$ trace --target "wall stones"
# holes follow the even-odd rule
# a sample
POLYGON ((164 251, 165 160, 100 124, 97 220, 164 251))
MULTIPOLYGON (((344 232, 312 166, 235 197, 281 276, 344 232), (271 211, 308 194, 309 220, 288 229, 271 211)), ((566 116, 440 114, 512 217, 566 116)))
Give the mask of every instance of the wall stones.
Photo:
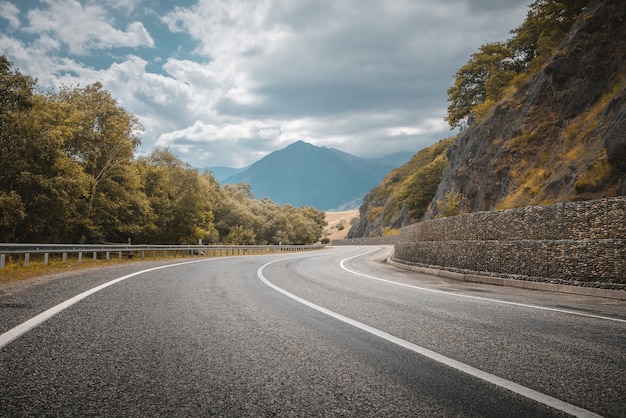
POLYGON ((506 276, 527 280, 535 280, 613 288, 626 288, 626 196, 590 201, 561 203, 549 206, 529 207, 499 211, 470 213, 448 218, 428 220, 403 228, 398 242, 395 247, 395 259, 400 262, 457 271, 506 276))

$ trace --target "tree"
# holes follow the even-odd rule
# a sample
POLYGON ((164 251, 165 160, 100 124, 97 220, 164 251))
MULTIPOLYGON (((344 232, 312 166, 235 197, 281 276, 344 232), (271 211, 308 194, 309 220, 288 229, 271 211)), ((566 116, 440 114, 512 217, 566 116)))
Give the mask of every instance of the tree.
POLYGON ((64 150, 64 144, 70 135, 65 122, 65 106, 35 92, 35 80, 11 68, 12 64, 4 57, 0 57, 0 159, 2 163, 0 167, 0 236, 6 241, 29 242, 58 242, 70 239, 68 232, 77 216, 77 204, 84 194, 89 180, 80 166, 70 159, 64 150))
POLYGON ((407 178, 398 189, 394 198, 405 204, 409 212, 409 219, 418 220, 422 218, 434 196, 447 165, 447 159, 440 155, 427 165, 421 167, 407 178))
POLYGON ((105 240, 126 241, 127 235, 140 232, 142 219, 147 206, 144 198, 140 195, 138 173, 134 167, 134 153, 140 142, 138 135, 142 129, 136 117, 118 105, 115 99, 98 82, 83 88, 73 88, 61 87, 58 94, 52 96, 55 100, 66 105, 68 111, 66 116, 71 135, 65 143, 66 152, 90 177, 89 189, 80 209, 80 218, 75 230, 75 237, 83 241, 95 242, 105 240))
POLYGON ((219 186, 211 174, 207 173, 201 175, 166 149, 157 149, 149 155, 139 159, 138 163, 143 191, 149 202, 152 216, 150 221, 139 238, 143 241, 151 243, 171 244, 195 242, 201 239, 206 243, 216 242, 218 238, 218 233, 213 223, 214 218, 213 207, 219 199, 218 192, 219 186))
POLYGON ((328 225, 325 212, 317 210, 317 209, 311 206, 305 206, 298 209, 298 214, 303 218, 303 222, 307 224, 308 234, 302 237, 301 241, 306 244, 318 242, 323 234, 324 227, 328 225))
POLYGON ((224 244, 231 245, 252 245, 256 244, 256 237, 254 231, 247 229, 240 225, 234 225, 230 230, 228 234, 224 239, 224 244))
POLYGON ((245 230, 254 232, 256 243, 259 243, 260 220, 254 211, 258 211, 259 203, 254 200, 249 184, 241 183, 233 185, 225 185, 220 190, 220 199, 216 202, 214 210, 215 216, 215 225, 219 233, 220 241, 225 242, 232 229, 239 226, 245 230))
POLYGON ((542 62, 550 56, 569 30, 589 0, 537 0, 530 5, 525 21, 517 28, 510 32, 515 35, 509 42, 509 46, 515 51, 516 60, 524 67, 526 67, 537 58, 542 62))
POLYGON ((456 72, 454 85, 447 90, 449 106, 445 119, 452 129, 469 124, 475 116, 480 116, 501 98, 516 76, 526 71, 534 71, 551 55, 567 33, 586 4, 588 0, 537 0, 529 6, 529 11, 525 20, 520 26, 511 32, 515 36, 505 42, 496 42, 482 45, 476 53, 472 54, 469 61, 456 72))
POLYGON ((505 89, 517 73, 514 60, 513 51, 503 43, 498 42, 482 45, 477 52, 473 54, 467 64, 460 68, 455 75, 455 83, 447 90, 449 105, 447 115, 445 119, 449 124, 451 128, 462 127, 469 119, 477 106, 488 101, 494 102, 500 99, 505 89))

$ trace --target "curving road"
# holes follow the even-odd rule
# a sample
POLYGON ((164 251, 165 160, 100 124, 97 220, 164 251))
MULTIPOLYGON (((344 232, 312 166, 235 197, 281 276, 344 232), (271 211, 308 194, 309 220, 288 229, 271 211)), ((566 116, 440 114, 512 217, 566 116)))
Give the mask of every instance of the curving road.
POLYGON ((396 269, 384 263, 390 247, 341 247, 300 254, 199 259, 162 263, 142 263, 71 273, 28 287, 3 290, 0 299, 0 416, 444 416, 548 417, 553 416, 626 416, 626 302, 458 282, 396 269))

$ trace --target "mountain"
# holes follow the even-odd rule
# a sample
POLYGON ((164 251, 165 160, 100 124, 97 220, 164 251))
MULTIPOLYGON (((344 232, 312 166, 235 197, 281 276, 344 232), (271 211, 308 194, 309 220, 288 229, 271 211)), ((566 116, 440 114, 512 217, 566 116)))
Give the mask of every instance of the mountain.
POLYGON ((531 72, 522 74, 510 85, 506 95, 457 135, 421 151, 408 163, 388 174, 382 183, 368 193, 360 208, 360 221, 351 228, 348 237, 379 236, 405 225, 425 219, 486 210, 495 210, 534 205, 547 205, 565 201, 587 200, 626 194, 626 2, 622 0, 595 0, 585 7, 550 55, 531 72))
POLYGON ((381 165, 386 166, 393 168, 399 167, 407 163, 414 156, 415 152, 402 152, 393 154, 372 159, 368 160, 377 163, 381 165))
POLYGON ((215 166, 213 167, 208 167, 207 170, 210 171, 218 182, 221 182, 232 176, 233 176, 245 170, 248 167, 240 168, 235 168, 220 166, 215 166))
POLYGON ((312 206, 320 210, 355 209, 359 203, 345 206, 351 202, 359 202, 366 193, 383 179, 385 174, 394 167, 358 157, 332 148, 320 147, 301 141, 297 141, 283 149, 273 152, 253 164, 241 172, 224 179, 223 184, 249 183, 256 198, 261 199, 266 197, 273 201, 283 205, 288 203, 296 207, 312 206))

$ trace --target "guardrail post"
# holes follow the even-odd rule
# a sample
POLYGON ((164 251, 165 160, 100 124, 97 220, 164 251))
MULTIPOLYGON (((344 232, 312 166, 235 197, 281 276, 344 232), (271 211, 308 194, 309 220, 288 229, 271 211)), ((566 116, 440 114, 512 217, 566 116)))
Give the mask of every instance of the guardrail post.
POLYGON ((49 259, 49 255, 48 253, 44 253, 44 266, 48 266, 49 259))
POLYGON ((123 255, 122 251, 119 251, 118 254, 118 259, 121 260, 122 260, 123 256, 123 255))
POLYGON ((82 262, 82 252, 78 252, 78 262, 82 262))
POLYGON ((94 251, 93 254, 93 260, 97 260, 97 252, 94 251))
POLYGON ((67 253, 65 252, 63 253, 62 254, 62 260, 63 264, 66 264, 67 260, 67 253))
POLYGON ((142 259, 145 259, 145 250, 143 250, 142 249, 141 254, 142 259))
POLYGON ((0 269, 4 269, 5 267, 5 256, 6 258, 5 254, 0 254, 0 269))
POLYGON ((29 253, 25 253, 24 266, 24 267, 28 267, 29 265, 30 254, 29 253))
POLYGON ((110 252, 108 251, 105 253, 105 255, 106 253, 105 258, 107 261, 110 260, 110 252))

